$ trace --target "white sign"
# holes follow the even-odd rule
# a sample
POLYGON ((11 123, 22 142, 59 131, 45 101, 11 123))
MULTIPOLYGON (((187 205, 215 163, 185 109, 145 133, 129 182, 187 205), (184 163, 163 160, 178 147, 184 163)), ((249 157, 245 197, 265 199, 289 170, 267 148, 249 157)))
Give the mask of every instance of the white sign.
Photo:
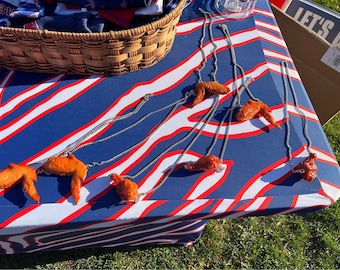
POLYGON ((321 61, 327 65, 340 73, 340 49, 339 49, 335 47, 330 47, 326 52, 321 59, 321 61))

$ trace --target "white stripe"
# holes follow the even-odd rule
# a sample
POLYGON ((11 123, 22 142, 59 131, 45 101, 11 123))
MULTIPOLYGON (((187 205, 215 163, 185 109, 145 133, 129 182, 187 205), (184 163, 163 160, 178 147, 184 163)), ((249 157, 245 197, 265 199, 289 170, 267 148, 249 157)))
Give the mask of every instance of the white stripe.
MULTIPOLYGON (((27 224, 32 224, 32 228, 42 227, 40 226, 57 224, 62 220, 79 209, 89 200, 108 187, 105 177, 107 173, 97 179, 86 184, 81 190, 81 202, 77 205, 72 205, 72 200, 56 204, 45 204, 41 205, 35 209, 9 224, 6 228, 1 231, 5 234, 8 230, 12 233, 21 233, 28 230, 27 224), (39 216, 39 222, 36 221, 39 216)), ((150 93, 150 89, 156 92, 171 86, 174 82, 171 78, 176 78, 181 79, 192 70, 193 67, 200 65, 202 58, 202 53, 199 51, 180 66, 151 83, 137 86, 127 95, 122 97, 114 108, 90 127, 77 134, 54 149, 37 158, 39 160, 50 156, 54 153, 59 152, 72 142, 76 140, 95 126, 107 119, 113 117, 124 108, 133 102, 150 93)), ((210 108, 212 101, 206 100, 193 109, 187 109, 178 114, 173 117, 152 136, 145 145, 136 151, 129 160, 119 165, 115 170, 117 172, 124 170, 132 163, 153 143, 165 134, 169 134, 178 129, 178 116, 181 121, 187 120, 189 116, 198 111, 203 109, 210 108)), ((141 201, 119 217, 117 223, 124 222, 136 218, 144 208, 148 206, 150 202, 145 202, 141 201)), ((86 80, 82 83, 82 87, 76 86, 75 89, 70 88, 66 89, 52 100, 52 104, 66 100, 74 95, 77 90, 87 86, 100 78, 94 78, 86 80)), ((257 31, 253 30, 232 36, 233 44, 243 43, 257 36, 257 31)), ((191 211, 204 204, 207 200, 197 200, 189 205, 174 217, 171 217, 170 220, 182 215, 184 216, 191 211)), ((227 46, 226 40, 220 40, 216 42, 218 49, 227 46)), ((211 43, 204 47, 206 54, 208 54, 215 48, 211 43)), ((266 68, 262 66, 253 71, 250 75, 255 76, 266 68)), ((182 126, 186 125, 192 127, 194 123, 188 122, 182 126)), ((33 113, 29 117, 33 117, 33 113)))
POLYGON ((0 246, 3 251, 4 249, 4 253, 7 254, 14 254, 15 252, 13 248, 12 249, 11 244, 10 242, 0 241, 0 246))
POLYGON ((267 198, 268 197, 258 197, 260 198, 256 198, 244 211, 237 212, 233 214, 229 215, 228 214, 228 218, 235 218, 240 217, 246 214, 248 214, 255 211, 259 211, 258 210, 267 198))
POLYGON ((316 113, 312 111, 305 109, 304 108, 299 106, 298 108, 292 104, 288 104, 288 109, 289 113, 293 114, 297 114, 300 115, 299 109, 305 116, 306 117, 315 121, 319 122, 319 119, 316 113))
MULTIPOLYGON (((84 206, 84 204, 73 205, 67 201, 61 203, 49 204, 42 204, 28 213, 13 221, 4 228, 0 230, 1 235, 23 234, 23 233, 36 228, 41 227, 59 224, 61 221, 84 206)), ((138 219, 145 209, 149 207, 149 206, 156 201, 142 201, 137 204, 135 204, 127 211, 117 218, 117 220, 110 222, 112 226, 122 223, 129 222, 138 219)), ((97 180, 90 182, 96 182, 97 184, 97 180)), ((88 198, 89 201, 92 198, 88 198)), ((91 195, 95 196, 96 194, 91 195)), ((100 226, 98 225, 96 228, 100 226)))
POLYGON ((67 87, 55 95, 51 98, 47 98, 44 103, 43 103, 24 116, 20 116, 8 127, 0 132, 0 141, 15 132, 23 126, 27 124, 35 118, 42 114, 46 111, 63 103, 73 98, 73 96, 77 94, 87 87, 96 82, 100 78, 93 78, 95 77, 85 80, 78 84, 67 87))
MULTIPOLYGON (((173 229, 169 230, 169 227, 178 226, 177 224, 181 224, 180 222, 164 223, 159 223, 159 221, 149 223, 145 223, 138 225, 131 225, 122 228, 118 228, 122 233, 114 237, 110 237, 111 234, 117 234, 117 228, 115 227, 108 228, 104 233, 100 232, 100 231, 96 233, 93 231, 77 237, 76 236, 73 242, 73 239, 68 240, 62 239, 50 242, 45 243, 37 242, 39 247, 33 250, 34 252, 54 248, 61 250, 73 248, 91 246, 100 244, 100 246, 118 246, 123 244, 126 245, 136 244, 145 241, 154 241, 157 237, 161 237, 165 235, 178 235, 182 234, 199 232, 205 226, 203 225, 190 231, 182 232, 180 231, 190 227, 197 223, 201 222, 200 219, 189 224, 186 224, 178 228, 173 229), (144 228, 142 232, 137 228, 146 226, 150 224, 151 228, 144 228), (90 240, 87 245, 83 243, 77 244, 80 242, 85 240, 90 240), (150 235, 143 237, 138 236, 145 233, 151 233, 150 235), (99 237, 103 237, 104 236, 108 236, 101 240, 95 240, 99 237), (131 238, 131 236, 133 240, 125 241, 124 238, 131 238), (113 242, 113 244, 105 245, 109 242, 113 242), (136 230, 130 229, 135 226, 136 230), (155 224, 156 222, 157 226, 152 226, 155 224)), ((39 239, 42 240, 49 235, 44 235, 39 239)))
MULTIPOLYGON (((156 227, 144 228, 147 225, 151 226, 154 222, 150 223, 143 223, 137 226, 136 224, 120 227, 112 226, 114 227, 108 227, 107 230, 99 231, 93 230, 89 232, 85 232, 80 235, 78 234, 73 237, 69 237, 65 240, 63 233, 58 234, 59 238, 56 240, 51 241, 47 241, 48 238, 56 236, 49 234, 45 234, 35 238, 35 242, 39 248, 34 251, 43 250, 49 248, 61 246, 74 246, 78 243, 85 240, 93 240, 88 242, 91 246, 95 243, 104 243, 108 241, 119 241, 127 237, 135 237, 142 233, 146 233, 156 231, 164 230, 170 227, 175 225, 175 223, 159 223, 159 226, 156 227), (101 237, 106 236, 104 240, 92 241, 101 237), (116 233, 115 237, 109 236, 116 233), (143 228, 142 232, 139 227, 143 228)), ((64 234, 71 232, 69 231, 64 232, 64 234)), ((136 241, 136 239, 133 240, 136 241)))
POLYGON ((274 44, 282 47, 287 48, 287 46, 285 42, 282 38, 278 37, 277 36, 266 32, 261 30, 258 30, 259 34, 260 37, 264 39, 269 41, 270 43, 274 43, 274 44))
POLYGON ((268 57, 274 58, 287 61, 290 62, 292 62, 292 60, 290 56, 284 54, 269 50, 264 48, 263 51, 265 56, 268 57))
POLYGON ((255 25, 258 26, 269 29, 270 30, 274 31, 281 34, 279 27, 276 25, 268 23, 263 21, 255 20, 255 25))
POLYGON ((274 20, 274 16, 273 13, 265 10, 255 8, 255 10, 254 8, 255 14, 263 15, 269 17, 273 18, 274 20))
MULTIPOLYGON (((205 20, 203 16, 201 19, 186 22, 178 24, 176 28, 176 33, 179 35, 194 31, 195 29, 199 29, 203 27, 203 24, 205 20)), ((254 19, 256 25, 273 30, 277 32, 281 33, 280 29, 276 26, 275 25, 254 19)), ((213 24, 221 23, 225 23, 227 22, 224 16, 222 15, 213 15, 213 24)), ((271 17, 273 16, 272 14, 265 12, 264 12, 257 10, 256 14, 257 13, 267 14, 271 17)), ((211 20, 210 18, 207 18, 206 23, 207 25, 210 24, 211 20)))
MULTIPOLYGON (((171 169, 181 154, 182 153, 177 153, 179 154, 174 154, 163 159, 161 161, 157 167, 145 180, 139 187, 139 193, 143 193, 148 191, 155 187, 157 183, 165 172, 167 171, 165 170, 171 169)), ((193 160, 197 160, 197 156, 186 153, 182 157, 180 161, 177 162, 179 163, 183 162, 185 163, 193 160)), ((144 196, 141 197, 142 201, 145 196, 144 196)))
POLYGON ((299 195, 295 206, 294 209, 297 210, 314 207, 323 206, 330 206, 332 203, 330 199, 322 195, 317 193, 312 193, 314 194, 307 194, 299 195))
MULTIPOLYGON (((36 220, 36 216, 42 216, 42 220, 38 223, 42 225, 57 224, 63 219, 68 216, 81 207, 94 196, 106 189, 109 184, 106 176, 111 173, 107 172, 100 176, 95 181, 91 181, 81 188, 81 202, 76 206, 72 204, 73 201, 71 197, 68 201, 56 204, 43 204, 35 209, 9 224, 8 225, 9 230, 12 230, 12 227, 18 229, 21 233, 22 231, 20 224, 35 224, 28 220, 36 220)), ((121 163, 115 168, 112 171, 119 173, 136 161, 138 157, 147 151, 152 144, 165 134, 170 134, 178 129, 178 120, 182 122, 181 126, 187 126, 192 127, 193 123, 187 121, 188 117, 198 110, 209 108, 211 105, 208 101, 204 101, 205 107, 199 106, 192 109, 187 109, 182 111, 169 119, 169 121, 164 125, 154 134, 149 139, 144 145, 135 151, 131 157, 121 163), (186 119, 187 123, 184 123, 186 119)), ((136 215, 132 210, 127 211, 132 214, 133 213, 132 217, 136 215)), ((137 204, 141 208, 141 202, 137 204)), ((154 181, 158 179, 150 178, 154 181)), ((150 182, 152 186, 154 182, 150 182)), ((224 132, 222 129, 221 134, 224 132)), ((138 92, 143 89, 139 89, 138 92)), ((150 186, 150 183, 146 184, 150 186)), ((142 189, 144 189, 143 185, 142 189)))
MULTIPOLYGON (((286 162, 281 164, 272 170, 268 172, 254 181, 254 182, 244 193, 241 198, 241 200, 245 200, 255 198, 261 190, 275 181, 279 178, 288 173, 291 169, 291 168, 288 162, 286 162)), ((292 160, 292 164, 294 167, 298 165, 307 155, 308 157, 308 152, 305 150, 297 156, 292 160)), ((296 183, 297 186, 300 183, 296 183)), ((300 184, 302 183, 301 181, 300 184)))
MULTIPOLYGON (((282 74, 282 69, 281 65, 275 63, 269 62, 268 63, 268 64, 271 70, 280 74, 282 74)), ((299 74, 296 69, 294 69, 290 67, 289 68, 289 74, 291 78, 296 80, 301 81, 300 75, 299 74)))
POLYGON ((204 178, 195 188, 187 198, 187 200, 195 200, 205 192, 216 185, 219 181, 223 179, 226 180, 226 179, 228 175, 225 175, 226 166, 229 166, 225 164, 223 164, 225 168, 220 172, 215 172, 212 174, 208 176, 204 177, 204 178))
POLYGON ((23 91, 23 93, 22 93, 3 105, 0 105, 0 115, 3 115, 11 111, 22 102, 26 99, 42 92, 43 92, 57 82, 64 75, 59 75, 43 83, 39 84, 27 91, 23 91))
MULTIPOLYGON (((200 66, 202 59, 202 54, 200 50, 194 54, 181 65, 152 82, 137 86, 130 92, 126 95, 120 98, 115 106, 93 124, 78 132, 54 148, 37 157, 29 163, 34 163, 52 156, 64 150, 69 145, 74 142, 92 130, 101 123, 116 116, 121 111, 132 103, 136 102, 148 94, 158 92, 169 88, 179 81, 192 72, 192 68, 200 66), (173 78, 177 78, 177 80, 173 80, 173 78)), ((249 38, 256 37, 257 32, 255 30, 234 36, 233 43, 241 43, 246 42, 249 38)), ((219 40, 215 42, 218 49, 228 46, 226 40, 219 40)), ((210 43, 204 47, 205 54, 207 55, 214 50, 214 45, 210 43)), ((102 130, 99 130, 91 135, 94 136, 102 130)), ((255 71, 253 76, 256 76, 255 71)))
POLYGON ((235 199, 223 199, 219 204, 217 208, 210 214, 204 215, 205 216, 201 218, 205 220, 212 219, 213 219, 217 217, 218 216, 223 215, 227 215, 228 212, 227 211, 231 205, 235 202, 235 199))
MULTIPOLYGON (((340 187, 337 187, 326 182, 321 180, 320 182, 324 192, 330 197, 331 197, 334 202, 338 200, 340 197, 340 187)), ((339 166, 338 169, 339 170, 340 170, 339 166)))
MULTIPOLYGON (((257 179, 246 191, 242 196, 241 200, 251 199, 257 196, 260 191, 264 188, 280 178, 291 171, 291 168, 289 162, 286 162, 281 164, 269 172, 262 176, 257 179)), ((295 167, 307 157, 310 155, 306 148, 304 151, 303 151, 292 159, 292 166, 295 167)), ((313 153, 316 153, 317 157, 317 162, 322 162, 323 160, 329 162, 335 162, 330 157, 324 154, 316 148, 312 148, 313 153)), ((298 190, 300 185, 305 185, 305 181, 301 180, 294 185, 298 190)), ((335 195, 338 196, 339 194, 339 189, 335 195)))
MULTIPOLYGON (((0 96, 1 98, 1 96, 6 88, 3 87, 5 87, 12 76, 14 72, 15 71, 10 71, 8 72, 7 72, 6 76, 7 74, 7 76, 3 78, 3 80, 0 86, 0 96)), ((0 98, 0 109, 1 109, 1 105, 2 107, 1 102, 2 102, 0 98)), ((2 115, 1 111, 0 111, 0 115, 2 115)))

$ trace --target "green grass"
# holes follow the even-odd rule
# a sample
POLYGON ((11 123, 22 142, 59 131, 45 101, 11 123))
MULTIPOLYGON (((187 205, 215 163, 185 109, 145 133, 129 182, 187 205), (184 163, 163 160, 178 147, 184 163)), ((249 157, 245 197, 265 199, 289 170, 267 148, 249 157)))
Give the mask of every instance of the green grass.
POLYGON ((338 12, 340 11, 340 4, 339 0, 311 0, 325 6, 338 12))
MULTIPOLYGON (((26 254, 0 255, 0 268, 74 269, 153 269, 157 268, 162 269, 168 268, 175 269, 183 268, 188 269, 201 269, 270 268, 297 268, 302 269, 309 268, 336 269, 340 268, 340 206, 337 202, 329 208, 318 212, 296 215, 289 215, 270 217, 255 217, 234 219, 212 220, 208 222, 202 237, 192 246, 187 247, 179 246, 169 246, 134 248, 114 248, 82 249, 66 251, 26 254)), ((339 162, 340 160, 340 112, 323 128, 339 162)), ((339 11, 338 0, 327 2, 329 7, 339 11)), ((327 1, 316 1, 324 4, 327 1)))

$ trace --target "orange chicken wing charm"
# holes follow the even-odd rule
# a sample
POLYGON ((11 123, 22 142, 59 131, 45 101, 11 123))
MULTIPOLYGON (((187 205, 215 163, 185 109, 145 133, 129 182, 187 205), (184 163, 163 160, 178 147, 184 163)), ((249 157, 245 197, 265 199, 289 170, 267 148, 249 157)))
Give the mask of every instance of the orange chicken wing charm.
POLYGON ((224 85, 214 81, 209 81, 211 82, 201 82, 197 83, 194 89, 195 95, 194 102, 193 100, 192 107, 193 107, 203 100, 204 97, 206 93, 215 94, 227 94, 230 90, 229 88, 224 85))
POLYGON ((135 201, 138 197, 138 184, 128 179, 126 179, 119 175, 115 173, 110 176, 110 179, 114 181, 116 184, 116 191, 122 201, 135 201))
POLYGON ((0 188, 2 189, 9 188, 21 182, 24 190, 29 197, 33 200, 38 203, 40 202, 40 197, 35 187, 34 182, 37 181, 37 174, 34 168, 26 165, 22 165, 16 164, 11 162, 6 169, 0 171, 0 188))
POLYGON ((260 115, 262 115, 268 122, 272 124, 276 127, 280 129, 281 129, 281 126, 277 123, 275 121, 271 114, 271 110, 268 105, 260 101, 256 101, 249 99, 246 104, 240 108, 239 109, 236 115, 236 120, 240 121, 244 121, 249 120, 260 115))
POLYGON ((68 155, 70 156, 64 157, 60 156, 56 157, 52 157, 47 160, 43 167, 46 172, 62 176, 72 176, 71 181, 71 190, 72 196, 76 204, 78 204, 80 197, 80 186, 81 182, 85 180, 87 173, 88 168, 84 163, 79 160, 72 154, 68 155))
POLYGON ((294 170, 296 171, 300 171, 300 176, 305 180, 310 182, 311 181, 316 177, 317 173, 317 169, 318 169, 316 164, 315 161, 317 157, 315 153, 311 153, 303 162, 300 162, 298 166, 296 166, 294 170))
POLYGON ((222 162, 220 159, 213 155, 209 155, 207 156, 203 156, 199 158, 196 162, 189 162, 183 167, 189 171, 205 171, 214 170, 219 171, 221 168, 222 162))

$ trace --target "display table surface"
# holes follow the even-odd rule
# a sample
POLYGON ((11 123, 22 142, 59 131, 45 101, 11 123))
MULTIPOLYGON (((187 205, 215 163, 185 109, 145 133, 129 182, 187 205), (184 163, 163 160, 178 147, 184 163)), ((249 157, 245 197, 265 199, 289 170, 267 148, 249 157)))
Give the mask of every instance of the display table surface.
POLYGON ((217 14, 205 17, 199 8, 212 12, 209 1, 194 1, 185 8, 177 30, 177 36, 170 53, 161 61, 150 68, 115 77, 38 74, 1 70, 0 143, 1 155, 0 168, 6 168, 9 163, 30 164, 39 172, 43 161, 62 152, 79 139, 83 143, 73 152, 75 156, 89 166, 86 180, 82 182, 80 203, 75 204, 70 192, 70 177, 40 173, 35 185, 40 197, 40 203, 36 203, 24 193, 20 184, 7 190, 0 190, 0 250, 4 253, 28 252, 93 247, 109 247, 121 245, 162 244, 188 244, 197 241, 208 219, 285 214, 322 209, 334 203, 340 195, 340 173, 338 165, 288 51, 267 1, 258 1, 254 15, 244 20, 227 20, 217 14), (276 128, 261 117, 238 123, 234 116, 237 109, 231 110, 237 89, 246 78, 251 78, 247 91, 240 92, 240 104, 245 104, 251 94, 265 103, 272 109, 272 115, 283 129, 276 128), (195 106, 190 107, 194 96, 190 94, 197 83, 199 73, 203 81, 211 81, 210 72, 216 73, 216 79, 230 88, 231 92, 225 95, 211 95, 195 106), (138 184, 140 193, 156 189, 140 198, 139 202, 121 202, 116 192, 116 187, 109 177, 113 173, 130 176, 138 184), (223 171, 205 171, 191 172, 185 169, 185 164, 195 161, 208 152, 223 159, 223 171), (298 173, 292 173, 292 168, 308 156, 309 150, 317 154, 318 176, 311 182, 303 180, 298 173), (220 24, 228 27, 238 63, 244 70, 244 77, 239 74, 235 84, 230 46, 220 24), (216 110, 207 117, 214 103, 216 110), (282 61, 288 65, 288 77, 282 61), (196 72, 205 60, 204 68, 196 72), (289 83, 288 78, 292 80, 293 88, 289 83))

